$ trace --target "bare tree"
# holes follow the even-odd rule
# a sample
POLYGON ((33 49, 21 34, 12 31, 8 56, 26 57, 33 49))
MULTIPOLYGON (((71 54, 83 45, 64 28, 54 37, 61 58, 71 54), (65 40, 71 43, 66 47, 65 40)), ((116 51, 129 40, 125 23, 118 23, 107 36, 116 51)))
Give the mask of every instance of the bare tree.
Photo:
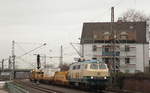
POLYGON ((150 34, 149 36, 150 32, 149 33, 150 25, 150 15, 148 16, 143 13, 144 12, 133 10, 135 9, 130 9, 128 10, 122 14, 122 16, 118 18, 121 18, 121 21, 124 22, 142 22, 140 21, 145 22, 146 22, 147 25, 145 26, 148 28, 147 33, 146 35, 148 36, 146 36, 148 41, 150 40, 150 34))
POLYGON ((145 21, 149 21, 150 19, 150 17, 146 16, 143 12, 137 11, 133 9, 130 9, 128 10, 122 14, 122 16, 118 18, 121 18, 123 22, 132 22, 145 21))

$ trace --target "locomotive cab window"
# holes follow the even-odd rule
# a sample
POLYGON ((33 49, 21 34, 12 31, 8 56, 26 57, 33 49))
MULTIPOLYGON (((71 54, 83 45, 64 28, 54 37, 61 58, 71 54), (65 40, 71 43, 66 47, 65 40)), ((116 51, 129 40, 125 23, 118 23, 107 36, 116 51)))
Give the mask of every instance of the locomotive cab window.
POLYGON ((77 67, 73 66, 73 70, 77 69, 75 68, 77 67))
POLYGON ((103 63, 99 65, 100 67, 98 68, 102 69, 106 69, 107 68, 105 64, 103 63))
POLYGON ((86 64, 85 67, 86 70, 88 68, 88 64, 86 64))
POLYGON ((107 69, 107 66, 103 63, 99 64, 95 63, 91 64, 90 65, 90 69, 107 69))
POLYGON ((77 69, 80 69, 80 65, 77 65, 77 69))
POLYGON ((90 65, 90 69, 98 69, 98 64, 93 63, 93 64, 90 65))

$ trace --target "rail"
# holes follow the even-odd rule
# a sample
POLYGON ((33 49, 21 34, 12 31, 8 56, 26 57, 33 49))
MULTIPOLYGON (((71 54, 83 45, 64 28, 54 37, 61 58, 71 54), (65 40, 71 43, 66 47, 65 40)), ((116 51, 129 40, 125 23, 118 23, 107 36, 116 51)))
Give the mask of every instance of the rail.
POLYGON ((29 93, 29 91, 28 91, 22 87, 21 87, 18 85, 11 82, 10 83, 6 83, 6 87, 8 88, 9 93, 29 93))
POLYGON ((23 82, 24 81, 15 81, 15 83, 16 83, 23 86, 33 88, 31 89, 35 89, 42 92, 47 93, 63 93, 63 92, 56 90, 55 90, 48 88, 37 85, 32 84, 23 82))
POLYGON ((126 90, 114 89, 105 89, 107 90, 103 90, 102 93, 140 93, 142 92, 138 92, 126 90))

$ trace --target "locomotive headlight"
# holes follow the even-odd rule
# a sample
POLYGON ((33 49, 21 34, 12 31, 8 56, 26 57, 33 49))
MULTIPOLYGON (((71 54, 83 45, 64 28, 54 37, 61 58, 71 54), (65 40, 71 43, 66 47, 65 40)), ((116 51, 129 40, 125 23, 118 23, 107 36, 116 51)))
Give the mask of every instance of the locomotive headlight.
POLYGON ((104 77, 104 79, 107 79, 107 77, 104 77))
POLYGON ((93 76, 91 76, 91 79, 93 79, 93 76))

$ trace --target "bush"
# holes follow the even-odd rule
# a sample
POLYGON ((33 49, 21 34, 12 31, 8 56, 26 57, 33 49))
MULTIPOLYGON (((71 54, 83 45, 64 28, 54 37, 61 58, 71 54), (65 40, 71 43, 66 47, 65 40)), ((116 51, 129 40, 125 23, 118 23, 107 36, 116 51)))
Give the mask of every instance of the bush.
POLYGON ((132 74, 130 73, 125 73, 119 72, 117 73, 111 73, 112 80, 112 84, 113 82, 114 87, 120 87, 118 88, 122 89, 124 84, 123 85, 124 80, 128 79, 141 80, 146 80, 144 79, 148 80, 146 79, 150 80, 150 73, 144 73, 140 72, 132 74))

